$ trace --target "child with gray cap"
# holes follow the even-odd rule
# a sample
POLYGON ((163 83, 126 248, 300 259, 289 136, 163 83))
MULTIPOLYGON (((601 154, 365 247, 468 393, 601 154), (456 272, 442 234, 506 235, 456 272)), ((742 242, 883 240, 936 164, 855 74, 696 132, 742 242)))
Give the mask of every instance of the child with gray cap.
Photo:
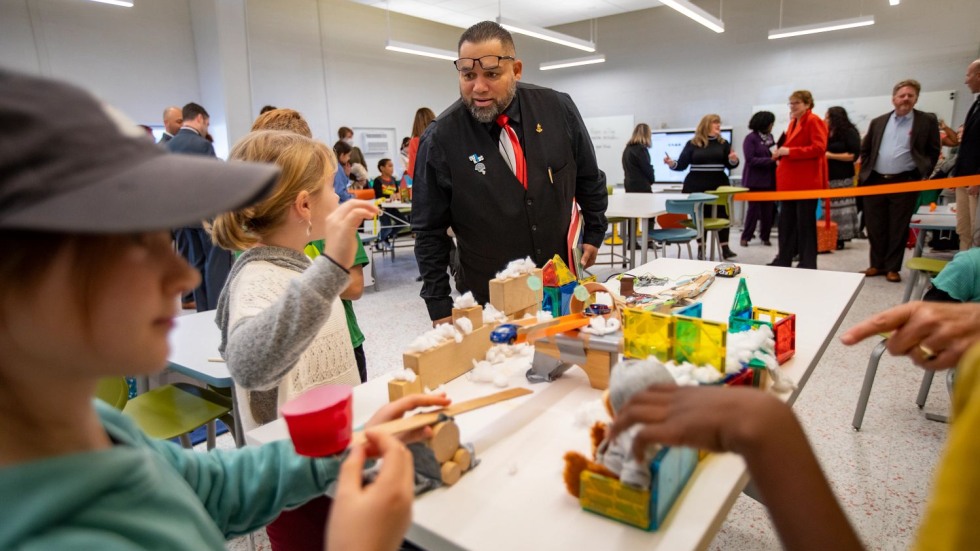
MULTIPOLYGON (((247 205, 266 195, 280 174, 275 166, 242 162, 216 163, 211 159, 171 156, 140 136, 141 130, 82 91, 62 83, 0 71, 0 465, 0 549, 225 549, 226 539, 259 529, 287 507, 295 507, 323 493, 328 484, 338 481, 333 527, 325 539, 333 549, 397 549, 410 520, 413 472, 410 454, 397 439, 369 431, 367 446, 354 446, 342 465, 340 456, 314 459, 298 456, 288 441, 238 450, 199 454, 146 436, 124 414, 92 398, 100 378, 155 374, 165 367, 179 294, 197 285, 200 276, 173 252, 168 229, 247 205), (361 485, 361 470, 368 454, 383 457, 382 475, 368 488, 361 485), (377 514, 387 519, 383 530, 376 525, 377 514)), ((337 209, 325 224, 350 237, 362 220, 375 214, 375 207, 354 201, 337 209)), ((400 417, 413 403, 383 407, 372 423, 400 417)), ((352 246, 330 250, 336 262, 348 264, 354 255, 352 246)))

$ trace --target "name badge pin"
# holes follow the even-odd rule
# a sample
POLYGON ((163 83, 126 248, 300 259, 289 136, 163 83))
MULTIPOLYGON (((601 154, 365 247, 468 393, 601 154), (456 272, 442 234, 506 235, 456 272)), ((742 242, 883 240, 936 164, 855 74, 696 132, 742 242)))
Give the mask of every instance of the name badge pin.
POLYGON ((537 133, 541 133, 543 131, 542 127, 540 123, 538 123, 535 129, 537 133))

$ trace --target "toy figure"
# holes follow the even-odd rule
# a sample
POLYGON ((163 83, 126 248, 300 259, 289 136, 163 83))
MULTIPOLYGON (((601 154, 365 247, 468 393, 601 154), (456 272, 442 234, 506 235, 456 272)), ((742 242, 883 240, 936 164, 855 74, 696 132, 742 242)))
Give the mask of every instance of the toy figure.
MULTIPOLYGON (((578 498, 581 472, 587 470, 618 479, 625 484, 645 490, 650 488, 650 464, 659 447, 649 447, 642 462, 637 461, 631 452, 636 427, 623 432, 611 441, 606 438, 608 427, 606 423, 596 422, 590 430, 595 460, 591 460, 577 452, 569 452, 564 455, 565 462, 564 479, 569 493, 578 498)), ((612 417, 619 411, 634 394, 654 384, 675 384, 674 378, 662 363, 653 358, 645 360, 625 360, 617 364, 612 371, 608 390, 604 394, 604 402, 607 410, 612 417)))

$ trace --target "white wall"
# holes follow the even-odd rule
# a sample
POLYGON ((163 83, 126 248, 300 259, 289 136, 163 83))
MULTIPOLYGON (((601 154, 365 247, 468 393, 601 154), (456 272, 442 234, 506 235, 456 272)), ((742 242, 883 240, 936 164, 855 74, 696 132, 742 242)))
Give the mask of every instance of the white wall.
MULTIPOLYGON (((910 77, 920 80, 924 90, 957 90, 959 97, 951 126, 962 122, 973 99, 962 82, 968 62, 978 57, 980 9, 978 0, 908 0, 893 8, 884 0, 864 1, 864 14, 875 14, 876 24, 871 27, 772 41, 766 38, 769 29, 778 27, 778 3, 774 0, 741 0, 724 4, 725 34, 716 34, 669 9, 657 8, 601 19, 598 24, 597 49, 608 57, 604 64, 543 72, 537 70, 539 62, 577 56, 566 48, 546 46, 537 41, 518 43, 519 52, 525 63, 525 79, 570 93, 585 117, 633 114, 637 123, 646 122, 654 127, 694 127, 704 114, 714 112, 735 129, 735 143, 740 145, 754 104, 785 103, 792 90, 809 89, 817 99, 890 95, 894 82, 910 77)), ((785 0, 785 26, 858 16, 858 2, 851 0, 785 0), (812 4, 813 13, 799 14, 790 10, 812 4)), ((571 24, 556 30, 582 37, 589 37, 587 24, 571 24)), ((709 11, 717 13, 717 2, 700 3, 709 11)))
MULTIPOLYGON (((293 107, 306 115, 316 136, 332 144, 337 127, 396 127, 399 137, 409 135, 415 109, 426 105, 438 113, 458 96, 456 76, 448 62, 384 51, 384 42, 389 33, 384 11, 343 0, 207 0, 219 18, 192 23, 190 3, 204 0, 140 0, 131 10, 77 0, 0 0, 0 65, 71 80, 89 88, 141 122, 158 124, 163 106, 197 100, 213 111, 206 100, 218 96, 230 141, 235 140, 264 104, 293 107)), ((541 72, 536 69, 539 62, 576 56, 576 51, 517 36, 518 52, 525 62, 525 80, 570 92, 586 117, 630 115, 653 126, 692 127, 704 113, 716 112, 736 129, 736 143, 740 143, 753 105, 784 102, 792 89, 810 89, 818 99, 875 96, 890 93, 893 82, 909 76, 919 79, 926 90, 952 89, 967 97, 962 81, 966 63, 978 56, 980 4, 977 0, 908 0, 893 8, 884 0, 865 0, 863 12, 875 14, 878 24, 868 28, 768 42, 767 31, 779 25, 777 0, 743 0, 725 3, 726 33, 717 35, 664 7, 599 19, 597 42, 608 63, 583 68, 541 72)), ((454 50, 460 29, 391 13, 391 38, 454 50)), ((785 26, 858 15, 858 2, 851 0, 785 0, 785 26)), ((589 37, 588 22, 558 28, 576 36, 589 37)), ((963 120, 970 101, 959 100, 951 125, 963 120)), ((704 9, 715 11, 717 3, 707 2, 704 9)))

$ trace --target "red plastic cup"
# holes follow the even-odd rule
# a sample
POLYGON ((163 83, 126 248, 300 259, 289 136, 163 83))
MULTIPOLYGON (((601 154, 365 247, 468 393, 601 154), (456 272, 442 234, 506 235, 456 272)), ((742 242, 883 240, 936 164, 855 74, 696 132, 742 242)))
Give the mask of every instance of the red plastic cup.
POLYGON ((351 441, 352 431, 352 387, 344 385, 326 385, 308 391, 283 405, 280 410, 286 422, 295 449, 298 454, 311 457, 322 457, 336 454, 346 449, 351 441))

